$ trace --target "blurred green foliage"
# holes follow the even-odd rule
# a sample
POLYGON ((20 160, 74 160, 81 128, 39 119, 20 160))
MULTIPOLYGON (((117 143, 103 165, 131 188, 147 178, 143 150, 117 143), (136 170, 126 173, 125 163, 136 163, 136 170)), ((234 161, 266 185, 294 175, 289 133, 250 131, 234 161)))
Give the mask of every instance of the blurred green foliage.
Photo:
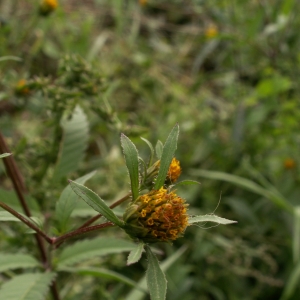
MULTIPOLYGON (((300 88, 297 82, 300 74, 299 0, 244 1, 230 0, 215 1, 197 0, 172 1, 98 0, 82 1, 60 0, 58 8, 49 16, 38 16, 38 1, 1 0, 0 7, 0 127, 20 167, 30 194, 39 205, 51 213, 68 178, 77 178, 96 169, 97 173, 89 182, 90 186, 106 199, 116 199, 128 192, 129 186, 124 180, 126 172, 118 139, 120 132, 125 132, 147 153, 147 146, 136 137, 142 136, 152 141, 164 138, 177 121, 180 125, 181 131, 176 157, 181 161, 184 177, 192 174, 195 180, 201 180, 201 186, 179 187, 180 192, 196 209, 191 214, 210 213, 216 209, 219 215, 238 221, 238 225, 206 230, 189 229, 184 237, 174 243, 175 248, 164 244, 158 245, 168 256, 184 243, 189 248, 168 271, 168 299, 250 299, 298 299, 300 275, 299 166, 300 120, 300 88), (82 110, 82 123, 87 122, 89 129, 75 164, 67 167, 58 182, 51 179, 58 165, 58 157, 62 157, 64 126, 70 119, 71 113, 78 104, 82 110), (250 182, 240 183, 241 176, 250 182), (203 170, 217 171, 223 174, 210 173, 203 170), (233 178, 225 174, 240 176, 233 178)), ((63 288, 64 299, 121 299, 130 288, 110 279, 101 279, 91 276, 73 278, 72 290, 67 283, 67 274, 59 284, 63 288)), ((119 272, 137 281, 144 273, 140 264, 127 269, 119 256, 93 262, 119 272)), ((7 225, 0 226, 0 249, 14 253, 19 250, 20 242, 7 225)), ((2 191, 12 189, 1 165, 0 172, 2 191)), ((79 209, 76 218, 88 217, 92 212, 79 209)), ((24 235, 23 243, 30 244, 30 239, 24 235)), ((22 226, 14 225, 15 229, 26 231, 22 226)))

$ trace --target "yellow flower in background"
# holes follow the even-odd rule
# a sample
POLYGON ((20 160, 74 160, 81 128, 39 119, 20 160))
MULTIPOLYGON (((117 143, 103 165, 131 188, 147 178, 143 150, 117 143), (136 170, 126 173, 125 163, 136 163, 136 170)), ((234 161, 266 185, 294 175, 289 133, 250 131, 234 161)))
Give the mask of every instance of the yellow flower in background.
POLYGON ((40 3, 39 11, 41 15, 46 16, 53 12, 56 8, 57 8, 58 4, 57 0, 42 0, 40 3))
POLYGON ((217 36, 218 34, 218 30, 216 25, 212 24, 210 25, 206 28, 204 34, 205 32, 205 37, 208 38, 213 38, 217 36))
POLYGON ((285 158, 284 164, 284 168, 287 169, 294 169, 296 165, 295 159, 294 161, 292 158, 287 158, 286 160, 285 158))
POLYGON ((28 95, 30 92, 29 87, 28 89, 27 83, 25 79, 20 79, 22 80, 19 80, 16 86, 15 91, 17 95, 24 96, 28 95))
POLYGON ((145 242, 157 242, 161 241, 166 242, 175 240, 183 234, 188 224, 188 219, 187 210, 188 204, 185 203, 185 200, 180 197, 174 192, 168 192, 165 188, 161 188, 158 190, 153 190, 141 196, 128 207, 124 214, 124 220, 127 224, 126 231, 131 237, 140 239, 145 242))
POLYGON ((145 6, 147 4, 147 0, 139 0, 139 4, 142 6, 145 6))

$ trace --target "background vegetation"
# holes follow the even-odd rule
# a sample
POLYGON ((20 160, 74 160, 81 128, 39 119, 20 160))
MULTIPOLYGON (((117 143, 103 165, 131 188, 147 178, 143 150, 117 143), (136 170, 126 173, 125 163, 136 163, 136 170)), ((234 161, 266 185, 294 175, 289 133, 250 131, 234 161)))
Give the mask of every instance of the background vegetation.
MULTIPOLYGON (((221 0, 147 1, 97 0, 83 1, 61 0, 57 9, 47 16, 39 15, 39 1, 0 0, 0 127, 23 175, 28 193, 33 200, 32 209, 47 211, 44 226, 55 227, 47 221, 52 217, 56 202, 67 183, 66 178, 75 179, 94 170, 98 171, 87 184, 106 200, 113 201, 128 193, 127 173, 119 142, 120 132, 124 132, 134 140, 143 155, 148 155, 148 147, 138 136, 142 136, 154 142, 158 139, 164 140, 175 123, 179 123, 181 130, 176 156, 183 167, 182 178, 188 177, 201 182, 200 186, 180 187, 180 192, 195 209, 189 213, 212 213, 217 207, 217 214, 240 222, 236 225, 206 229, 189 228, 184 236, 172 245, 160 244, 162 260, 176 252, 183 245, 187 245, 186 249, 167 271, 168 287, 167 299, 233 299, 299 299, 300 261, 299 150, 300 88, 298 82, 300 73, 299 2, 295 0, 253 1, 221 0), (76 116, 70 117, 76 106, 76 116)), ((58 284, 64 299, 123 299, 143 299, 129 294, 132 287, 109 278, 99 278, 90 272, 82 272, 85 276, 64 274, 58 284)), ((0 250, 7 253, 26 252, 32 242, 24 226, 2 221, 0 231, 0 250)), ((93 259, 94 266, 103 266, 138 281, 144 274, 143 262, 127 268, 123 253, 93 259)), ((73 227, 72 222, 82 222, 94 213, 86 207, 79 207, 72 213, 73 221, 65 227, 61 224, 55 229, 62 233, 73 227)), ((1 201, 14 202, 11 183, 0 165, 1 201)), ((14 274, 6 273, 0 276, 0 285, 14 274)), ((101 235, 116 236, 114 229, 110 229, 101 235)))

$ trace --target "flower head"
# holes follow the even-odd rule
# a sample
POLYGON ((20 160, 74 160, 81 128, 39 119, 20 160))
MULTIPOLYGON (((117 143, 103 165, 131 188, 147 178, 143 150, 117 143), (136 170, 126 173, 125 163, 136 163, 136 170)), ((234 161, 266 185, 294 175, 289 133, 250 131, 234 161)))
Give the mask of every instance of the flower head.
POLYGON ((58 4, 57 0, 42 0, 40 3, 39 11, 41 15, 46 16, 50 14, 52 12, 57 8, 58 4))
POLYGON ((167 178, 171 183, 176 182, 179 177, 181 173, 180 161, 175 158, 173 158, 168 171, 167 178))
POLYGON ((132 202, 124 213, 124 220, 127 225, 125 230, 131 237, 140 239, 146 242, 171 241, 175 240, 183 234, 188 224, 187 205, 184 200, 173 192, 169 192, 162 187, 158 190, 153 190, 145 194, 138 197, 136 201, 132 202))
POLYGON ((19 80, 15 88, 15 93, 20 96, 27 96, 30 92, 29 87, 28 89, 27 83, 25 79, 20 79, 22 80, 19 80))
POLYGON ((218 34, 218 30, 216 26, 217 25, 212 24, 206 28, 205 31, 205 37, 208 38, 213 38, 217 36, 218 34))
POLYGON ((285 158, 284 164, 284 168, 287 169, 294 169, 296 165, 296 164, 295 160, 291 158, 287 158, 286 160, 285 158))

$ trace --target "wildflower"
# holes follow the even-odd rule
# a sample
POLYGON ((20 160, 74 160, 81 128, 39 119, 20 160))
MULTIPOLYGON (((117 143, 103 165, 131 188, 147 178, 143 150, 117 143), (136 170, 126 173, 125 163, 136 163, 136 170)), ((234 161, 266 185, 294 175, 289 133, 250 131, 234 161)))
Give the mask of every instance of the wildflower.
POLYGON ((29 87, 28 89, 27 83, 25 79, 20 79, 22 80, 19 80, 16 86, 15 91, 17 95, 21 96, 25 96, 29 94, 30 92, 29 87))
POLYGON ((173 158, 168 171, 167 178, 170 182, 176 182, 178 179, 181 173, 180 161, 175 158, 173 158))
POLYGON ((287 169, 294 169, 296 165, 295 159, 294 161, 292 158, 287 158, 286 160, 285 158, 284 164, 284 168, 287 169))
POLYGON ((147 4, 147 0, 139 0, 139 4, 142 6, 145 6, 147 4))
POLYGON ((188 219, 187 210, 188 204, 185 203, 185 200, 180 197, 174 192, 169 192, 162 187, 158 190, 153 190, 145 194, 138 197, 137 200, 130 204, 123 216, 126 223, 125 231, 134 238, 137 238, 145 242, 155 242, 162 241, 166 242, 175 240, 183 234, 188 224, 188 219))
POLYGON ((57 8, 58 4, 57 0, 43 0, 40 2, 39 11, 42 16, 46 16, 53 12, 53 11, 57 8))
POLYGON ((216 25, 212 24, 206 28, 205 33, 205 37, 211 39, 209 38, 213 38, 217 36, 218 34, 218 30, 216 25))

